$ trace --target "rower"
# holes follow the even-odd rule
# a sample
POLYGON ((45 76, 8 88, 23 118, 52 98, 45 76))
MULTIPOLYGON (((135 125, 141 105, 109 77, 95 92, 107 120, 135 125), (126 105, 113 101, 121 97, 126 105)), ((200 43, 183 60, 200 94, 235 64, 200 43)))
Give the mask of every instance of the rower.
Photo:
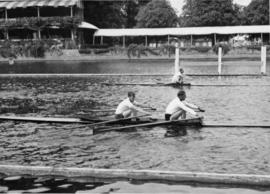
POLYGON ((200 108, 193 104, 189 103, 186 100, 185 102, 186 96, 186 95, 185 91, 181 90, 180 90, 177 95, 177 97, 172 100, 167 107, 165 113, 165 120, 172 120, 185 119, 186 117, 186 112, 187 112, 195 116, 200 116, 193 110, 200 110, 200 108))
POLYGON ((173 75, 175 76, 172 77, 172 81, 171 79, 172 83, 174 83, 183 84, 184 82, 184 71, 181 67, 179 70, 180 71, 173 75))
POLYGON ((135 93, 133 92, 128 92, 128 98, 127 98, 120 103, 117 107, 116 111, 115 112, 115 118, 118 119, 127 118, 132 116, 133 117, 137 116, 137 112, 145 113, 146 114, 151 114, 141 109, 142 108, 148 108, 144 106, 135 101, 135 93))

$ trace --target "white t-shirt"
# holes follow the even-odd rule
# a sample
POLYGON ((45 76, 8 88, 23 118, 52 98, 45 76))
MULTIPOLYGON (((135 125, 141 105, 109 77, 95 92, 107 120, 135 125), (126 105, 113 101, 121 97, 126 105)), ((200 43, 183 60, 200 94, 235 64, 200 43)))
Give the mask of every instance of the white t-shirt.
POLYGON ((127 98, 121 102, 117 107, 116 112, 115 110, 115 114, 121 114, 126 111, 132 109, 137 109, 137 108, 134 104, 130 102, 129 98, 127 98))
POLYGON ((191 108, 197 108, 198 108, 198 107, 192 104, 185 101, 179 101, 181 100, 177 97, 171 101, 167 107, 165 113, 168 114, 173 114, 180 110, 184 110, 189 113, 193 115, 194 115, 198 114, 192 109, 191 108), (190 108, 188 107, 192 107, 190 108))
POLYGON ((183 81, 183 74, 180 73, 182 72, 177 72, 177 73, 173 75, 175 76, 173 76, 171 81, 173 82, 171 83, 178 83, 176 82, 182 83, 183 81))

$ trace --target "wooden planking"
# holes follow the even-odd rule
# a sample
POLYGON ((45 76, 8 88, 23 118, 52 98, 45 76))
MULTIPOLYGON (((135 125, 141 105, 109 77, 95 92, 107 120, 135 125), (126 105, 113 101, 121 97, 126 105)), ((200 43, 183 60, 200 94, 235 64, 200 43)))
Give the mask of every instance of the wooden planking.
POLYGON ((8 116, 0 116, 0 120, 5 121, 14 121, 31 122, 40 122, 57 123, 83 123, 81 124, 93 123, 89 121, 84 121, 79 118, 61 118, 43 117, 26 117, 8 116))
POLYGON ((231 128, 241 128, 239 127, 248 128, 270 128, 270 124, 249 124, 233 123, 227 123, 229 124, 225 123, 203 123, 202 126, 205 127, 214 128, 218 127, 231 128))
POLYGON ((171 171, 146 170, 112 169, 105 169, 83 168, 52 167, 50 166, 30 166, 8 165, 0 165, 0 173, 6 174, 10 176, 15 176, 22 175, 26 174, 34 176, 44 176, 49 175, 54 176, 77 177, 88 177, 101 178, 122 179, 124 178, 128 180, 133 179, 137 180, 154 181, 171 181, 181 183, 181 182, 188 183, 188 182, 206 184, 227 184, 230 186, 246 185, 247 186, 259 186, 270 187, 270 175, 239 174, 225 174, 217 173, 195 172, 171 171))

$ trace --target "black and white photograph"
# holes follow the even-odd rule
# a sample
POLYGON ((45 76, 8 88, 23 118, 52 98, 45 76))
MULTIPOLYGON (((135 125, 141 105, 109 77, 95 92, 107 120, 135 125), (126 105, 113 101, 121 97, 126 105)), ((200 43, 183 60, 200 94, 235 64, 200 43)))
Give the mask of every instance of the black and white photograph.
POLYGON ((69 193, 80 194, 93 193, 104 194, 122 193, 233 194, 270 194, 270 10, 270 0, 0 0, 0 193, 14 194, 35 193, 69 193))

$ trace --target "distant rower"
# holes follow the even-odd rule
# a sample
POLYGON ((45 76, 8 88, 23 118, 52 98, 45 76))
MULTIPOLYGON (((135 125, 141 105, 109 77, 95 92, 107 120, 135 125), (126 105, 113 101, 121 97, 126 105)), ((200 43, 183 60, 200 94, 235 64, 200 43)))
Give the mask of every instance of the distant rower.
POLYGON ((133 116, 137 116, 137 112, 141 112, 147 114, 151 114, 141 109, 140 107, 145 108, 147 108, 146 107, 140 104, 135 101, 135 93, 133 92, 128 92, 128 98, 127 98, 120 103, 117 108, 115 113, 115 117, 116 119, 127 118, 133 116))
POLYGON ((171 120, 184 119, 186 118, 186 112, 187 112, 195 116, 200 116, 193 110, 200 110, 200 108, 193 104, 189 103, 186 100, 185 102, 186 96, 186 95, 185 91, 182 91, 182 90, 178 92, 177 97, 172 100, 167 107, 165 113, 165 120, 171 120))
POLYGON ((181 67, 179 70, 180 71, 173 75, 171 82, 172 80, 172 83, 176 83, 183 84, 184 82, 184 71, 181 67))

